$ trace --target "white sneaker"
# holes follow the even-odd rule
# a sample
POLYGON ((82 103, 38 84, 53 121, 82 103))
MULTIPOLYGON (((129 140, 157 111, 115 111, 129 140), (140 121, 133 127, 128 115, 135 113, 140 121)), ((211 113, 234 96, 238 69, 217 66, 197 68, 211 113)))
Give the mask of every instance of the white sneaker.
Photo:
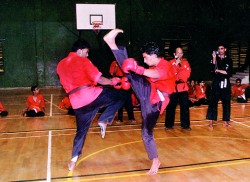
POLYGON ((103 139, 105 137, 105 135, 107 124, 103 123, 98 123, 98 126, 99 124, 101 131, 101 135, 103 139))

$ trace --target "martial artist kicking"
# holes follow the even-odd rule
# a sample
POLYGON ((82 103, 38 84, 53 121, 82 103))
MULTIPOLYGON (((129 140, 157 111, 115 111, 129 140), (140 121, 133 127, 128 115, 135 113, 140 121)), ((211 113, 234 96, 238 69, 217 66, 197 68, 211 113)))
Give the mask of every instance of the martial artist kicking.
POLYGON ((150 175, 156 174, 159 168, 160 164, 156 145, 153 134, 153 129, 161 112, 161 115, 169 102, 169 96, 174 90, 175 77, 171 65, 167 61, 162 58, 160 54, 160 50, 158 45, 152 42, 148 43, 141 48, 142 55, 145 63, 149 66, 149 70, 143 67, 138 65, 134 58, 128 58, 127 53, 125 47, 118 47, 116 44, 115 39, 118 33, 123 33, 123 30, 119 29, 114 29, 104 36, 104 40, 108 45, 111 49, 119 65, 125 73, 131 84, 131 86, 140 102, 141 106, 142 118, 142 137, 149 159, 152 160, 152 164, 150 170, 146 173, 150 175))

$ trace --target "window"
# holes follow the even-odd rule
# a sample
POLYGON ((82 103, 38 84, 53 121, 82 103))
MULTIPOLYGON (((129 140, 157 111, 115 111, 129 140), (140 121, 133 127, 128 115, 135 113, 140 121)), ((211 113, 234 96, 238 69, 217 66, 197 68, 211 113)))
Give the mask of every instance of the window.
POLYGON ((175 49, 178 47, 181 47, 183 50, 184 56, 182 57, 187 58, 188 58, 188 50, 189 42, 192 40, 188 39, 181 39, 177 40, 173 39, 163 39, 164 49, 164 56, 166 60, 169 60, 174 58, 175 49))
POLYGON ((247 53, 248 49, 248 45, 247 42, 234 42, 229 45, 229 54, 233 62, 233 68, 237 70, 237 69, 241 68, 241 66, 245 64, 246 60, 247 53))

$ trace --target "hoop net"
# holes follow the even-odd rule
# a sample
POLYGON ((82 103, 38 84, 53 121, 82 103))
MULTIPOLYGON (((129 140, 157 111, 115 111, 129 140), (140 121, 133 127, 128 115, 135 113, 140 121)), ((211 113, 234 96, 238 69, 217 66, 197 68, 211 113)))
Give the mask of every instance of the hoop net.
POLYGON ((93 27, 93 31, 97 34, 100 32, 101 28, 100 24, 101 25, 102 25, 102 21, 95 21, 93 22, 92 23, 93 27))

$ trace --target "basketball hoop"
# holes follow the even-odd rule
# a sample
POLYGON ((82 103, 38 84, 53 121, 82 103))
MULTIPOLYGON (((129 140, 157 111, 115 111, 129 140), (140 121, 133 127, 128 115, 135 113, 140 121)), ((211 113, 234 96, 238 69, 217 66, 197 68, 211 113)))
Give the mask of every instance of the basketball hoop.
POLYGON ((92 23, 93 27, 93 31, 97 34, 99 34, 100 30, 101 30, 101 26, 99 25, 102 25, 103 22, 101 21, 93 21, 92 23))

